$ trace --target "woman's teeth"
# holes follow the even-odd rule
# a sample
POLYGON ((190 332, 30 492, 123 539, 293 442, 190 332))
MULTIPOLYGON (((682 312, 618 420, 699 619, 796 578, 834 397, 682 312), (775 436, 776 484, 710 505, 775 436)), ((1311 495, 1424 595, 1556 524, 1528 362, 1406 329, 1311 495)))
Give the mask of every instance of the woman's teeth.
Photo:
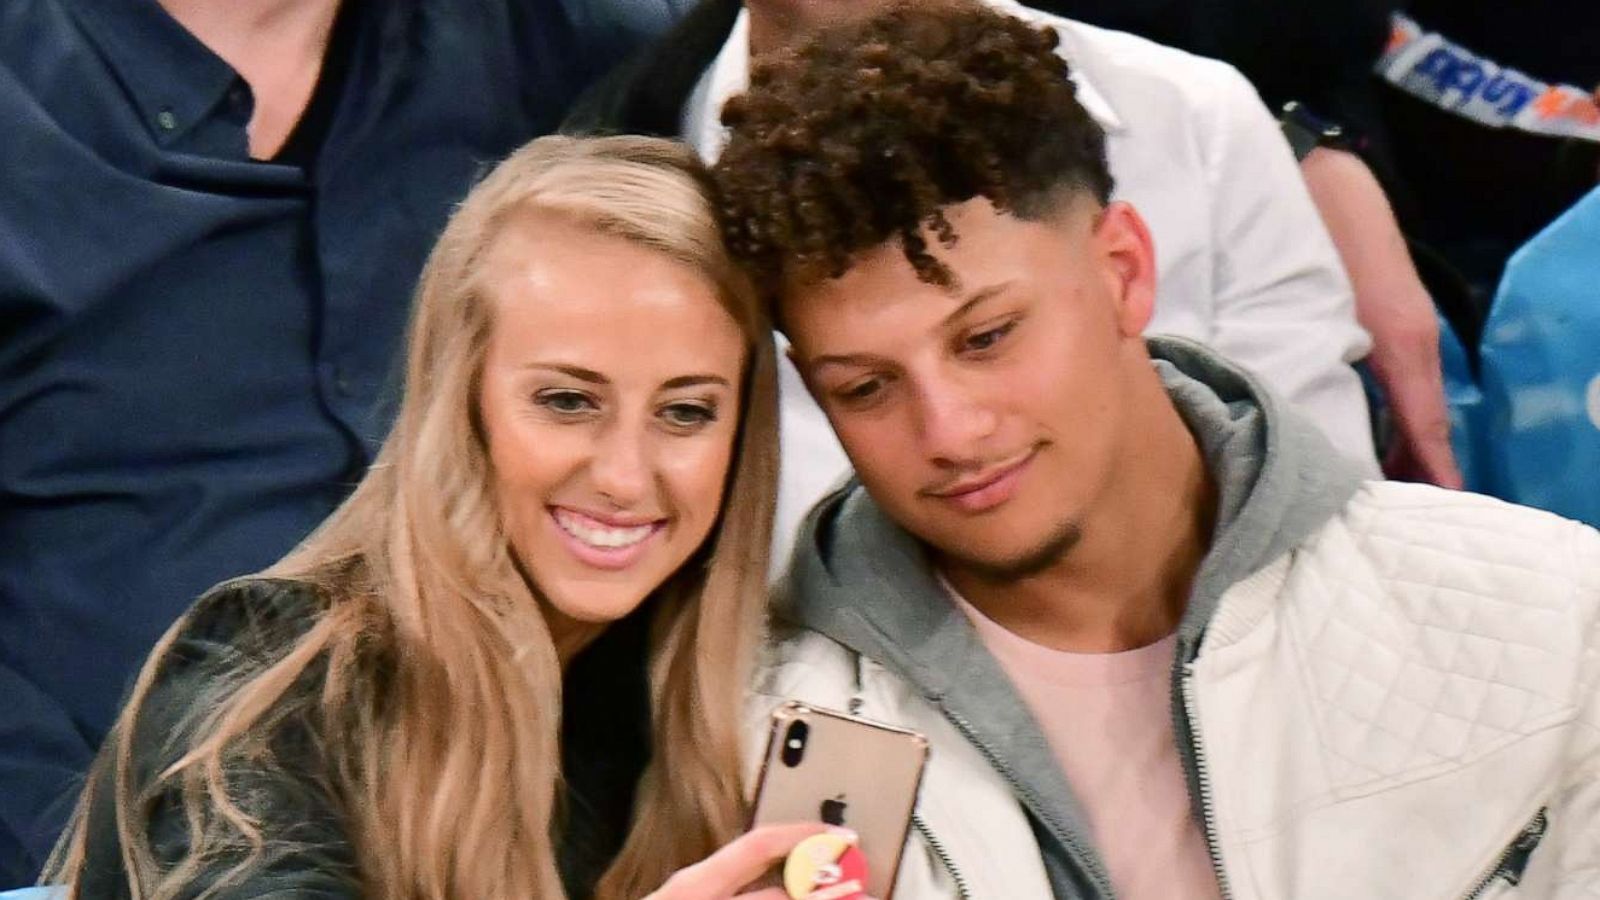
POLYGON ((603 549, 618 549, 634 545, 649 537, 655 528, 653 523, 627 527, 617 527, 604 525, 586 516, 558 508, 554 512, 555 521, 566 533, 589 545, 603 549))

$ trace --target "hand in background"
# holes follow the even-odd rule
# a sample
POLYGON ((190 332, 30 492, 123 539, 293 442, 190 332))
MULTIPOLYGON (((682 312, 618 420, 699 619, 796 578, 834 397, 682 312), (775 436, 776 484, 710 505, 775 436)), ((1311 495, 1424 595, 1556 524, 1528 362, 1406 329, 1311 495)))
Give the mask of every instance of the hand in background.
POLYGON ((1302 174, 1349 275, 1355 295, 1357 318, 1374 339, 1369 363, 1388 400, 1395 426, 1395 437, 1383 463, 1387 476, 1458 489, 1464 485, 1450 442, 1450 422, 1444 396, 1437 317, 1433 302, 1420 280, 1383 189, 1363 160, 1349 152, 1318 147, 1302 161, 1302 174))

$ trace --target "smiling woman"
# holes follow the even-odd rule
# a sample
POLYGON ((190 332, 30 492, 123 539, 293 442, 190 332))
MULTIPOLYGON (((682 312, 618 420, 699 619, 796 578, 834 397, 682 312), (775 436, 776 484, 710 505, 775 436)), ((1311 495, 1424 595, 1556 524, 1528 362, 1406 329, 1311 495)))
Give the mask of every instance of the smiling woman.
POLYGON ((508 222, 484 261, 482 279, 496 324, 488 344, 480 397, 497 501, 516 557, 536 581, 559 651, 578 646, 598 627, 621 617, 699 548, 717 519, 737 428, 739 395, 746 340, 738 323, 716 302, 714 285, 696 268, 629 239, 597 232, 560 214, 534 211, 508 222))
POLYGON ((640 897, 734 837, 746 822, 736 716, 759 627, 775 476, 774 368, 769 326, 719 241, 699 164, 678 144, 655 140, 542 138, 513 155, 476 187, 447 226, 425 270, 410 333, 405 396, 395 430, 352 498, 296 551, 266 572, 219 586, 199 601, 155 647, 94 770, 52 868, 77 896, 569 897, 640 897))

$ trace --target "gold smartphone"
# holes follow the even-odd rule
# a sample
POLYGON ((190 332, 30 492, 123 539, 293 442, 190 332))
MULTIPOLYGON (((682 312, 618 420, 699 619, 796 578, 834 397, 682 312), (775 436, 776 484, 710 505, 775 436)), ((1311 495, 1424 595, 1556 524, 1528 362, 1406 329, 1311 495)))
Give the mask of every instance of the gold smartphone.
POLYGON ((773 710, 751 825, 819 820, 852 829, 860 837, 859 847, 867 862, 867 893, 879 900, 890 900, 928 752, 928 741, 920 733, 792 701, 773 710))

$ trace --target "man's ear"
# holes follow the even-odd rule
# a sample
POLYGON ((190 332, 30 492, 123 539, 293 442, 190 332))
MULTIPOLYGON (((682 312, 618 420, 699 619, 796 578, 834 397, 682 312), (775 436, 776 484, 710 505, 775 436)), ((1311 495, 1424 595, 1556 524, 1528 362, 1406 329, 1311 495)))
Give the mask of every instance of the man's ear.
POLYGON ((1124 336, 1134 337, 1142 334, 1153 315, 1157 280, 1154 245, 1148 227, 1135 208, 1124 202, 1112 202, 1096 214, 1093 226, 1093 241, 1105 266, 1105 273, 1117 304, 1119 327, 1124 336))

